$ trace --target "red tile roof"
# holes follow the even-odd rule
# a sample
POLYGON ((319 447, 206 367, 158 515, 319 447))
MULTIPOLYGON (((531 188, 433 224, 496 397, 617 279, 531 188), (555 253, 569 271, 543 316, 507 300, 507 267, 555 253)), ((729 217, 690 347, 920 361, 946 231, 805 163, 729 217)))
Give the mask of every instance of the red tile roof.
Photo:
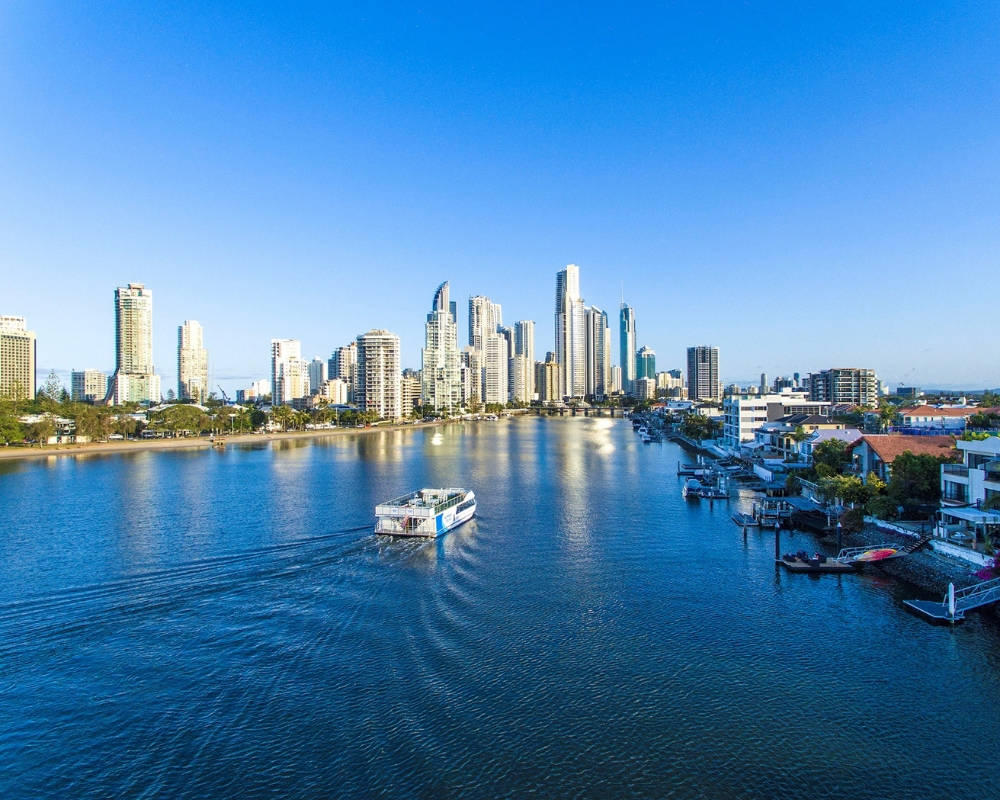
POLYGON ((951 417, 956 418, 961 417, 966 418, 975 414, 982 413, 1000 413, 1000 409, 972 407, 954 408, 938 408, 924 405, 916 407, 899 409, 902 416, 934 417, 951 417))
POLYGON ((948 436, 924 436, 893 434, 880 434, 876 435, 865 435, 850 445, 850 449, 858 448, 864 442, 875 452, 884 463, 891 464, 897 456, 905 452, 910 452, 916 455, 927 454, 936 456, 953 457, 957 455, 954 443, 954 437, 948 436))

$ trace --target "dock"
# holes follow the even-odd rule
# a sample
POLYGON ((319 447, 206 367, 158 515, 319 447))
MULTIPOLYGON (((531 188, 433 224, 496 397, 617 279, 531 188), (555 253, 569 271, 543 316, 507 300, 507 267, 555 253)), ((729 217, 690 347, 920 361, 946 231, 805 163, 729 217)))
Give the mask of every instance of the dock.
POLYGON ((852 564, 846 563, 830 558, 821 561, 815 558, 804 557, 800 554, 786 554, 776 562, 792 573, 836 574, 854 573, 856 569, 852 564))
POLYGON ((904 607, 931 622, 939 624, 948 623, 954 624, 964 619, 965 612, 1000 600, 1000 578, 994 578, 956 591, 953 584, 949 584, 949 590, 941 601, 919 600, 904 601, 904 607))

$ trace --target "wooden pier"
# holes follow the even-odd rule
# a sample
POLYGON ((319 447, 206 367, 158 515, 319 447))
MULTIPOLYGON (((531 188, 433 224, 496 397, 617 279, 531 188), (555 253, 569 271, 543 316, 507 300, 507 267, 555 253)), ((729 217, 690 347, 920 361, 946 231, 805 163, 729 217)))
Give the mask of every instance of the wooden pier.
POLYGON ((795 573, 838 574, 853 573, 857 570, 852 564, 848 564, 829 558, 821 562, 814 558, 803 559, 798 555, 786 555, 776 561, 787 570, 795 573))

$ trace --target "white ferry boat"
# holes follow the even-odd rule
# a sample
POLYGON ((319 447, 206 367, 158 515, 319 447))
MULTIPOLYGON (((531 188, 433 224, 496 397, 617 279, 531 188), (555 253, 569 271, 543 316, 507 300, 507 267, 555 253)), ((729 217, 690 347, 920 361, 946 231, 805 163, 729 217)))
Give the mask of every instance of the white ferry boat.
POLYGON ((395 536, 436 537, 469 520, 476 514, 477 502, 473 491, 461 488, 429 489, 425 488, 375 506, 376 524, 375 533, 395 536))

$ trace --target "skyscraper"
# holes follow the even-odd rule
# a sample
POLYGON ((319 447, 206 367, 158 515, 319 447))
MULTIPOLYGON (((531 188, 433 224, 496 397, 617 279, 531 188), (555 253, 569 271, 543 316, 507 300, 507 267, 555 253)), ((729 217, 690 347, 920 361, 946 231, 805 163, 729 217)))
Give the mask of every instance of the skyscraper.
POLYGON ((340 379, 348 384, 349 399, 353 401, 353 393, 356 382, 357 356, 357 341, 352 341, 349 345, 338 347, 333 353, 328 362, 328 379, 340 379))
POLYGON ((636 328, 634 310, 623 301, 620 310, 620 358, 622 389, 626 394, 634 394, 634 382, 637 376, 636 367, 636 328))
POLYGON ((0 316, 0 399, 33 399, 36 393, 36 337, 34 332, 28 330, 25 317, 7 316, 0 316))
POLYGON ((203 341, 203 329, 198 321, 188 320, 178 327, 178 379, 177 398, 182 399, 191 399, 203 404, 209 393, 208 374, 208 357, 203 341))
POLYGON ((527 319, 514 323, 514 354, 510 371, 513 376, 512 392, 514 399, 524 402, 529 402, 534 398, 535 390, 535 360, 534 356, 535 348, 534 342, 535 322, 527 319), (524 386, 519 384, 523 377, 524 386))
POLYGON ((436 290, 432 303, 432 310, 427 316, 425 326, 425 346, 422 351, 422 398, 425 405, 430 405, 437 411, 452 413, 458 410, 462 403, 461 365, 457 339, 457 322, 454 311, 454 305, 449 298, 449 284, 446 280, 436 290))
POLYGON ((308 395, 308 364, 301 359, 301 341, 294 339, 271 339, 271 370, 272 404, 276 406, 289 403, 293 400, 308 395))
POLYGON ((374 329, 357 337, 357 384, 355 388, 355 400, 361 411, 374 411, 381 419, 399 419, 402 415, 400 354, 400 343, 398 335, 382 329, 374 329))
POLYGON ((811 373, 809 377, 809 385, 810 399, 816 401, 826 401, 836 404, 850 404, 864 406, 877 406, 879 398, 878 389, 879 380, 874 369, 866 368, 833 368, 817 373, 811 373))
POLYGON ((597 306, 586 308, 585 317, 586 345, 586 393, 600 399, 611 392, 611 338, 607 313, 597 306))
POLYGON ((508 371, 509 352, 507 339, 498 333, 494 333, 484 336, 483 366, 483 380, 484 402, 506 404, 509 398, 508 371))
POLYGON ((649 378, 655 379, 656 375, 655 362, 655 352, 647 346, 643 346, 638 352, 636 356, 636 379, 649 378))
POLYGON ((560 391, 564 397, 583 397, 586 393, 586 355, 585 306, 580 294, 579 266, 570 263, 565 269, 558 272, 556 279, 555 314, 555 350, 561 373, 560 382, 560 391))
POLYGON ((496 333, 502 323, 502 309, 500 304, 494 303, 486 296, 474 296, 469 298, 469 339, 468 344, 472 347, 481 352, 485 349, 484 340, 485 335, 496 333))
POLYGON ((115 291, 116 351, 116 368, 109 384, 107 402, 115 405, 128 402, 160 402, 160 377, 154 373, 153 350, 152 292, 142 284, 129 283, 127 287, 118 287, 115 291))
POLYGON ((717 347, 709 346, 688 347, 687 353, 688 389, 689 400, 708 400, 717 402, 721 400, 721 394, 719 380, 719 351, 717 347))

